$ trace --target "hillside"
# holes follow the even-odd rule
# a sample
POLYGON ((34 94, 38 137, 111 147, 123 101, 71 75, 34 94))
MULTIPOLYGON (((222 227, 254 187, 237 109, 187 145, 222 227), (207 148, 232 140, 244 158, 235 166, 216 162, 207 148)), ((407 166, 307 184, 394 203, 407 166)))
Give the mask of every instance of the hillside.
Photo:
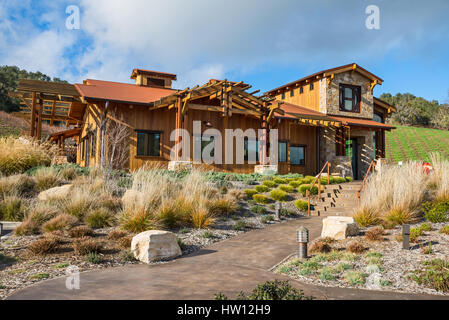
MULTIPOLYGON (((17 137, 21 135, 26 135, 29 131, 29 124, 24 119, 14 116, 3 111, 0 111, 0 136, 7 136, 12 135, 17 137)), ((51 126, 47 124, 43 123, 42 128, 43 139, 53 133, 64 130, 64 128, 55 126, 51 126)))
POLYGON ((449 131, 445 130, 404 126, 396 126, 397 129, 386 133, 386 157, 396 162, 400 161, 415 160, 429 161, 429 152, 440 152, 444 157, 449 158, 449 131))

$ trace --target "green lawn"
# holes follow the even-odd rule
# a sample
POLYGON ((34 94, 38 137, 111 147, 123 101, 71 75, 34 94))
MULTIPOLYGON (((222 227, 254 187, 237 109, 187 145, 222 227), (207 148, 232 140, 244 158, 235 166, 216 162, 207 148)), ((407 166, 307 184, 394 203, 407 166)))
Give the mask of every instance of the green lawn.
POLYGON ((433 129, 402 126, 396 126, 396 129, 386 133, 386 157, 396 162, 400 161, 415 160, 430 161, 429 154, 431 152, 440 152, 444 157, 449 158, 449 131, 433 129))

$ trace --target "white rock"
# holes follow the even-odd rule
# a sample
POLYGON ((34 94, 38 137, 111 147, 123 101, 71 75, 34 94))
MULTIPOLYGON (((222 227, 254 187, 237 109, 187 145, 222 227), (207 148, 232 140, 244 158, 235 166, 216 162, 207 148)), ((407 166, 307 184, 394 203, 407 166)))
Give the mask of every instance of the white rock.
POLYGON ((326 237, 330 237, 336 240, 341 240, 345 239, 349 236, 354 236, 358 234, 359 230, 357 225, 352 217, 336 216, 331 216, 323 219, 323 226, 321 236, 322 238, 326 237))
POLYGON ((69 196, 72 186, 71 184, 67 184, 59 187, 56 187, 40 192, 38 196, 38 200, 42 201, 46 201, 52 199, 59 198, 63 198, 69 196))
POLYGON ((177 242, 176 235, 172 232, 156 230, 151 230, 140 233, 132 238, 131 249, 136 259, 146 263, 162 260, 171 259, 181 255, 182 252, 177 242))

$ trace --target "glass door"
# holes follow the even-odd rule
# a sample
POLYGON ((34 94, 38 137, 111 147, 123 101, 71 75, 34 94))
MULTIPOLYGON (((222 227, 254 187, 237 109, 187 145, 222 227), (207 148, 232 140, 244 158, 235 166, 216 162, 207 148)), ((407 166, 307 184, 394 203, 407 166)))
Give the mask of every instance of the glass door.
POLYGON ((353 176, 354 180, 358 180, 358 154, 357 149, 358 151, 357 140, 355 139, 349 139, 347 140, 346 141, 346 156, 350 157, 351 159, 352 168, 353 172, 353 176))

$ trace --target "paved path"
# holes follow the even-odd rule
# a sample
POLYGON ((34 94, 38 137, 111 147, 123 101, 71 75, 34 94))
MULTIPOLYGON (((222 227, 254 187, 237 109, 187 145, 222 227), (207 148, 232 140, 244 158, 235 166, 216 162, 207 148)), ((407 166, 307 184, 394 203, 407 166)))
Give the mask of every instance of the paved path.
MULTIPOLYGON (((311 239, 319 237, 322 217, 311 217, 276 224, 263 229, 255 230, 215 244, 194 253, 168 263, 155 265, 133 265, 81 273, 80 290, 66 290, 64 277, 45 281, 19 291, 12 295, 9 299, 155 299, 163 300, 178 299, 212 299, 215 293, 221 291, 233 298, 241 290, 248 292, 262 282, 277 279, 289 279, 284 276, 275 274, 269 271, 274 266, 297 249, 295 230, 301 225, 309 227, 311 239)), ((323 299, 437 299, 439 296, 416 295, 364 290, 319 287, 292 280, 291 284, 308 294, 323 299)))

